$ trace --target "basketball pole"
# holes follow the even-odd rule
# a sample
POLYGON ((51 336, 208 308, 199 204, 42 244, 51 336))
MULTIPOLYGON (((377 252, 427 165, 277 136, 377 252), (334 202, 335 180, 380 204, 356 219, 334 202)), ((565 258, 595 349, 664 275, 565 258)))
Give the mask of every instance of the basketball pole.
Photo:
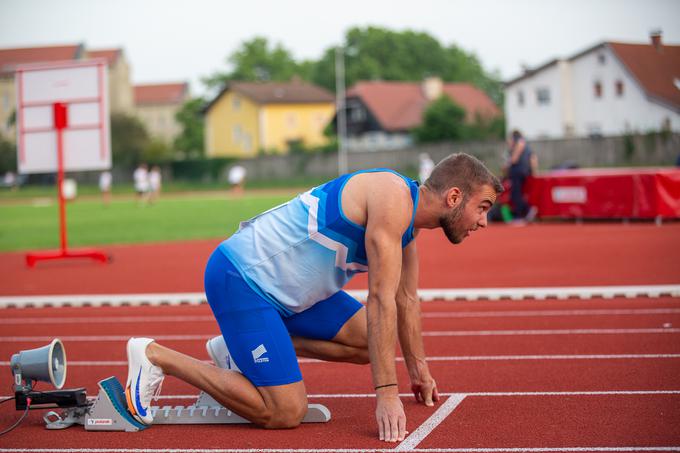
POLYGON ((61 253, 64 257, 67 252, 67 234, 66 217, 65 200, 63 192, 64 171, 63 131, 66 126, 67 120, 66 116, 67 112, 66 106, 62 103, 56 103, 53 105, 54 113, 54 120, 57 138, 57 151, 58 169, 57 178, 59 206, 60 224, 60 241, 61 253))
POLYGON ((54 127, 56 131, 57 151, 57 188, 59 204, 60 244, 60 250, 31 253, 26 255, 26 263, 28 267, 33 268, 38 261, 74 258, 88 258, 93 259, 102 263, 107 263, 110 259, 103 251, 95 249, 68 249, 67 238, 66 209, 66 201, 63 193, 64 167, 63 131, 68 125, 68 114, 67 105, 62 102, 55 102, 53 106, 54 127))

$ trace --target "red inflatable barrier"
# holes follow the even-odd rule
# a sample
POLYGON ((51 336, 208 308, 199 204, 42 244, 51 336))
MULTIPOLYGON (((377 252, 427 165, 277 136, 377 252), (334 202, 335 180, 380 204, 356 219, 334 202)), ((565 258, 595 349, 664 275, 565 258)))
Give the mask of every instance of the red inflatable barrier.
POLYGON ((586 218, 622 218, 635 219, 680 218, 680 169, 670 168, 650 169, 646 168, 634 169, 598 169, 564 170, 555 171, 531 178, 527 186, 528 197, 531 205, 536 206, 540 217, 586 218))

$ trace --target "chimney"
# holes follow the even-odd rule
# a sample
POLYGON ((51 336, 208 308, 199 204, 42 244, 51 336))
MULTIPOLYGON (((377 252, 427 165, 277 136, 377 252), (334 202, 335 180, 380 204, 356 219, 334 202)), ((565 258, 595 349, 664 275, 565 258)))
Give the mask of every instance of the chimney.
POLYGON ((651 43, 654 48, 659 52, 662 52, 662 42, 661 38, 662 36, 662 32, 659 28, 654 30, 650 32, 651 43))
POLYGON ((423 80, 422 86, 422 90, 425 97, 428 101, 433 101, 440 97, 443 93, 443 83, 440 77, 428 77, 423 80))

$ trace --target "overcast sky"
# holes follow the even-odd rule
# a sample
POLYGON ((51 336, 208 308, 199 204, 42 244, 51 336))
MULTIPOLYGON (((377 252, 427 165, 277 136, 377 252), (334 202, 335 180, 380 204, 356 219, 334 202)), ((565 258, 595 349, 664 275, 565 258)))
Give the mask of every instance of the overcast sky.
POLYGON ((84 43, 89 49, 122 47, 132 67, 133 83, 147 83, 189 80, 195 95, 205 91, 199 79, 219 69, 228 69, 224 59, 244 41, 259 35, 281 43, 298 59, 318 59, 326 48, 341 43, 346 30, 353 26, 376 25, 399 31, 410 29, 429 33, 445 45, 454 44, 477 55, 487 70, 497 70, 505 80, 519 75, 522 63, 537 66, 555 57, 565 57, 605 40, 647 43, 651 29, 662 29, 664 42, 680 44, 680 0, 347 0, 334 2, 314 0, 0 0, 0 48, 80 43, 84 43))

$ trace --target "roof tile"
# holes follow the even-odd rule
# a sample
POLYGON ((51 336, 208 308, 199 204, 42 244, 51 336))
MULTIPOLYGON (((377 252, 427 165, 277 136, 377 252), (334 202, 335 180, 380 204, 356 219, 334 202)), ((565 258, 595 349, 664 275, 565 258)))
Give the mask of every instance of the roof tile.
MULTIPOLYGON (((429 103, 422 90, 420 82, 361 81, 348 90, 347 96, 360 98, 380 123, 385 130, 393 131, 411 129, 421 124, 423 114, 429 103)), ((468 83, 445 83, 442 87, 442 92, 447 95, 457 104, 464 108, 466 112, 466 120, 472 122, 477 115, 486 118, 498 117, 501 113, 499 109, 484 92, 468 83)))
POLYGON ((680 109, 680 90, 677 86, 675 81, 680 79, 680 46, 674 45, 662 45, 659 50, 650 44, 629 44, 613 42, 607 42, 609 46, 643 87, 647 94, 672 105, 676 109, 680 109))
POLYGON ((134 86, 134 99, 136 105, 163 104, 174 104, 183 102, 187 96, 188 90, 188 83, 170 83, 168 84, 152 84, 138 85, 134 86))

